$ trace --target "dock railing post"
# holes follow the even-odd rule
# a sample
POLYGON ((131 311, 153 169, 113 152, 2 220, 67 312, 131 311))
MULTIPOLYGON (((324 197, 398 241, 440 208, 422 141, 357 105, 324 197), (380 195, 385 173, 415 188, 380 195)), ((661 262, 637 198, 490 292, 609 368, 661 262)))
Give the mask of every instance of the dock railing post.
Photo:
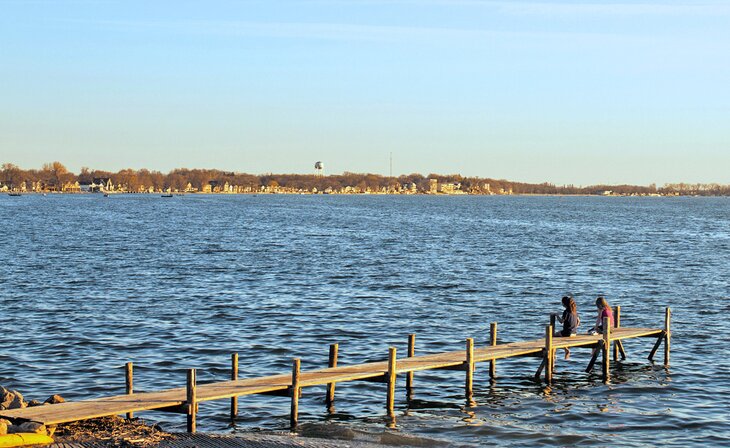
MULTIPOLYGON (((239 364, 239 357, 238 353, 233 353, 231 356, 231 380, 235 382, 238 378, 239 364)), ((237 416, 238 412, 238 398, 234 396, 235 397, 231 397, 231 407, 230 412, 231 420, 235 420, 237 416)))
POLYGON ((546 325, 545 336, 545 381, 548 383, 552 383, 553 365, 553 325, 546 325))
POLYGON ((473 383, 474 361, 474 342, 473 338, 466 338, 466 366, 465 389, 465 397, 469 406, 473 405, 473 383))
POLYGON ((664 331, 665 335, 664 340, 664 365, 668 368, 670 361, 671 332, 670 326, 671 322, 671 310, 668 306, 665 310, 665 322, 664 331))
MULTIPOLYGON (((555 314, 551 314, 550 319, 550 325, 552 328, 553 333, 555 332, 557 316, 555 314)), ((550 358, 551 362, 549 365, 550 370, 554 373, 555 371, 555 352, 553 351, 550 358)))
POLYGON ((387 391, 386 408, 388 417, 395 417, 394 408, 394 402, 396 378, 397 362, 396 356, 397 352, 395 347, 390 347, 389 349, 387 379, 387 391))
MULTIPOLYGON (((617 305, 614 309, 613 318, 614 316, 614 328, 620 328, 620 315, 621 307, 617 305)), ((619 356, 619 349, 620 341, 614 341, 613 350, 613 361, 617 363, 619 356)))
POLYGON ((604 317, 603 320, 603 381, 608 382, 610 378, 610 364, 611 332, 611 323, 609 317, 604 317))
MULTIPOLYGON (((497 344, 497 322, 492 322, 490 325, 490 346, 495 347, 497 344)), ((489 370, 490 379, 496 379, 496 360, 491 360, 489 370)))
POLYGON ((197 409, 196 386, 196 369, 192 368, 187 371, 187 394, 186 398, 187 404, 187 433, 196 433, 196 417, 197 409))
POLYGON ((298 424, 298 403, 300 395, 300 368, 301 362, 298 357, 293 360, 291 386, 290 392, 291 396, 290 419, 290 426, 292 430, 296 428, 298 424))
MULTIPOLYGON (((413 390, 414 372, 409 370, 406 377, 406 385, 407 399, 411 400, 413 396, 413 390)), ((407 357, 411 358, 415 356, 415 341, 416 335, 411 333, 408 337, 408 352, 407 357)))
MULTIPOLYGON (((125 368, 126 394, 131 395, 133 394, 133 362, 127 362, 125 368)), ((133 412, 129 412, 125 415, 128 420, 133 418, 133 412)))
MULTIPOLYGON (((329 345, 328 367, 333 368, 337 367, 338 355, 338 343, 334 343, 329 345)), ((335 398, 335 383, 327 383, 326 401, 326 405, 329 410, 333 406, 335 398)))

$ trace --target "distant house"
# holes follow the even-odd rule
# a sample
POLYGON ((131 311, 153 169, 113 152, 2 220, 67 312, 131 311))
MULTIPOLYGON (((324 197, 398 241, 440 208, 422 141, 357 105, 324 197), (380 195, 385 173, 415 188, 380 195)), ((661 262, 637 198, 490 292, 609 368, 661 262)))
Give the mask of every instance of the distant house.
POLYGON ((89 186, 89 191, 93 192, 97 192, 114 191, 114 186, 112 180, 109 178, 94 178, 92 182, 89 186))
POLYGON ((458 194, 463 193, 461 190, 461 184, 459 183, 444 183, 440 185, 440 191, 445 194, 458 194))
POLYGON ((63 192, 72 192, 77 193, 81 192, 81 187, 78 181, 74 181, 76 182, 66 182, 61 188, 63 192))
POLYGON ((438 180, 436 179, 429 179, 429 193, 434 194, 436 194, 438 191, 438 180))

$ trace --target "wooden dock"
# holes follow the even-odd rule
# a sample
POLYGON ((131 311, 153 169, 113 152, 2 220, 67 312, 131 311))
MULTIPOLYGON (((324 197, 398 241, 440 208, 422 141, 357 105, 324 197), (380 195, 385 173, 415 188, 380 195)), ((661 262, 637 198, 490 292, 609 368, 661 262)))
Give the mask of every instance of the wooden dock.
POLYGON ((154 410, 187 414, 188 432, 195 432, 198 403, 223 399, 231 399, 231 418, 235 418, 238 411, 238 397, 256 394, 265 394, 291 397, 290 424, 296 428, 298 421, 298 403, 302 388, 327 385, 325 401, 329 407, 334 403, 336 383, 361 380, 380 382, 387 384, 386 403, 386 414, 394 419, 395 387, 397 375, 406 374, 407 397, 411 397, 413 385, 413 371, 447 369, 465 371, 465 397, 468 403, 472 403, 475 363, 490 362, 489 376, 495 378, 497 360, 529 356, 542 358, 534 379, 540 380, 544 371, 545 382, 551 383, 555 364, 555 350, 563 348, 586 347, 593 348, 594 352, 586 371, 591 372, 600 355, 604 382, 610 379, 610 352, 613 345, 613 362, 626 358, 622 340, 634 338, 657 338, 649 354, 650 361, 664 341, 664 362, 668 367, 670 348, 670 309, 666 308, 664 328, 620 328, 620 307, 616 307, 614 329, 604 319, 604 334, 569 337, 554 337, 554 322, 546 326, 544 338, 531 341, 497 344, 497 323, 491 324, 489 346, 475 347, 473 338, 466 339, 465 350, 415 356, 415 335, 410 335, 408 342, 408 357, 396 358, 396 348, 390 347, 387 361, 341 366, 337 366, 338 344, 331 345, 328 368, 301 372, 299 359, 294 359, 291 374, 242 379, 238 379, 238 354, 231 356, 231 380, 206 384, 196 384, 195 369, 189 369, 186 387, 146 393, 133 393, 133 365, 128 362, 126 372, 127 394, 81 401, 0 411, 0 417, 16 422, 31 421, 52 425, 112 415, 126 414, 129 419, 136 412, 154 410))

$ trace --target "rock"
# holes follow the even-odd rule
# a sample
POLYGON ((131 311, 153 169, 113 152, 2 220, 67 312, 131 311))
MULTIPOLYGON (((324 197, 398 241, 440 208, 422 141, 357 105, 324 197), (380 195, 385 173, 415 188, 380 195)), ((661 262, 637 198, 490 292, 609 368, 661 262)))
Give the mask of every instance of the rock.
POLYGON ((15 394, 8 390, 4 388, 0 387, 0 409, 9 409, 10 404, 16 399, 15 394))
POLYGON ((46 426, 40 423, 34 422, 26 422, 18 426, 20 430, 16 432, 28 433, 43 434, 45 435, 47 432, 46 426))
POLYGON ((33 407, 42 405, 42 403, 37 400, 31 400, 28 404, 27 403, 28 407, 33 407))
POLYGON ((0 420, 0 436, 5 435, 8 433, 8 426, 7 420, 0 420))
POLYGON ((7 407, 7 409, 16 409, 23 408, 27 407, 27 403, 24 400, 22 394, 21 394, 17 391, 13 391, 10 393, 14 394, 14 398, 7 407))
POLYGON ((56 394, 54 394, 45 401, 44 404, 53 404, 64 403, 65 399, 61 396, 56 394))
POLYGON ((50 438, 51 437, 54 435, 56 429, 56 425, 50 425, 46 427, 47 434, 50 438))
POLYGON ((297 431, 300 434, 305 437, 326 438, 330 439, 353 440, 356 435, 352 429, 342 426, 334 424, 319 424, 312 423, 300 425, 297 431))

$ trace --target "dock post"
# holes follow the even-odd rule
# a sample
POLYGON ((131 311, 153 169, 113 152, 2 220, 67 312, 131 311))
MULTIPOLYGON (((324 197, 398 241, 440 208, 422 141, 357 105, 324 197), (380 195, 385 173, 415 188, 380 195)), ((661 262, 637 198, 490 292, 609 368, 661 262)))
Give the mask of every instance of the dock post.
POLYGON ((664 342, 664 363, 665 367, 669 367, 670 357, 671 333, 670 327, 671 319, 671 311, 668 306, 665 310, 665 324, 664 331, 665 335, 664 342))
POLYGON ((552 382, 553 366, 553 325, 547 325, 545 332, 545 380, 548 384, 552 382))
POLYGON ((474 361, 474 342, 473 338, 466 338, 466 366, 465 389, 465 395, 468 405, 472 405, 473 401, 473 383, 474 361))
MULTIPOLYGON (((235 382, 238 378, 239 364, 239 357, 238 353, 233 353, 231 356, 231 380, 235 382)), ((238 412, 238 397, 231 397, 231 407, 230 412, 231 420, 235 420, 237 416, 238 412)))
MULTIPOLYGON (((406 385, 407 399, 411 400, 413 396, 413 389, 414 371, 409 371, 411 372, 407 372, 406 381, 406 385)), ((411 358, 415 356, 415 342, 416 334, 409 334, 408 339, 408 352, 407 357, 411 358)))
MULTIPOLYGON (((614 328, 620 328, 620 313, 621 307, 617 305, 614 309, 613 318, 614 316, 614 328)), ((619 356, 619 348, 620 342, 615 340, 613 347, 613 361, 617 363, 619 356)))
MULTIPOLYGON (((333 368, 337 367, 338 353, 338 343, 330 344, 329 350, 328 365, 329 368, 333 368)), ((326 405, 329 410, 333 406, 335 397, 335 383, 327 383, 326 401, 326 405)))
MULTIPOLYGON (((495 347, 497 344, 497 322, 492 322, 490 325, 490 346, 495 347)), ((496 379, 496 360, 490 360, 490 366, 489 371, 490 379, 496 379)))
POLYGON ((295 358, 293 361, 292 374, 292 381, 290 393, 291 393, 290 424, 292 430, 296 428, 298 423, 298 403, 300 395, 300 365, 301 363, 299 358, 295 358))
MULTIPOLYGON (((125 368, 126 372, 125 376, 126 382, 126 394, 131 395, 133 394, 133 362, 127 362, 125 368)), ((133 418, 133 412, 128 412, 125 417, 129 420, 133 418)))
MULTIPOLYGON (((550 324, 553 330, 555 333, 557 315, 551 314, 550 319, 550 324)), ((551 359, 550 368, 553 373, 555 372, 555 349, 551 354, 551 359)))
POLYGON ((610 374, 609 367, 610 369, 611 330, 610 321, 609 317, 603 317, 603 322, 603 381, 608 382, 610 378, 610 374))
POLYGON ((390 347, 389 350, 388 364, 387 379, 387 391, 386 408, 388 417, 392 418, 395 416, 394 411, 394 401, 396 377, 397 361, 396 354, 397 352, 395 347, 390 347))
POLYGON ((187 433, 196 433, 196 415, 197 411, 196 388, 196 369, 190 368, 187 373, 187 428, 187 433))

